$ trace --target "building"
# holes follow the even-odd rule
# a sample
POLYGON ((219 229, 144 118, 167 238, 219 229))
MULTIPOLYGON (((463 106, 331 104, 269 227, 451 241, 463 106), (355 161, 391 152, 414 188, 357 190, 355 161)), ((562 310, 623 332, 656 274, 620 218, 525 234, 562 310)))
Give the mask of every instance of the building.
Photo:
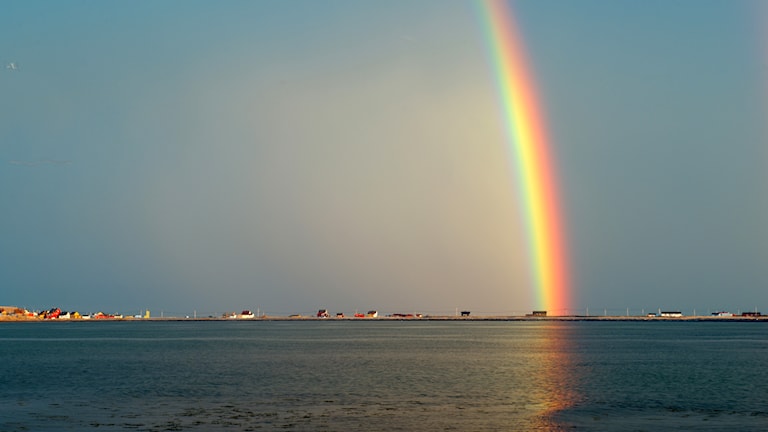
POLYGON ((717 311, 719 312, 712 312, 712 316, 723 317, 733 317, 733 314, 729 312, 721 311, 717 311))
POLYGON ((15 306, 0 306, 0 314, 11 315, 20 315, 24 313, 24 310, 15 306))
POLYGON ((661 317, 681 317, 684 315, 679 311, 661 311, 660 314, 661 317))

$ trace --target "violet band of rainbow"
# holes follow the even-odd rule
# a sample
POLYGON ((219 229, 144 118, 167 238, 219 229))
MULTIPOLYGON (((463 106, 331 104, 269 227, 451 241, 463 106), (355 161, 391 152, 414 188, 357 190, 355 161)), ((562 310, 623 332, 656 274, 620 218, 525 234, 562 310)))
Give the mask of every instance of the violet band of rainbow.
POLYGON ((557 175, 543 115, 534 80, 529 69, 521 38, 517 30, 512 11, 504 0, 481 0, 481 6, 483 23, 486 28, 486 37, 497 83, 502 114, 504 122, 508 154, 518 176, 519 194, 524 201, 526 230, 537 309, 547 310, 550 315, 566 315, 571 307, 571 291, 566 237, 563 220, 557 175))

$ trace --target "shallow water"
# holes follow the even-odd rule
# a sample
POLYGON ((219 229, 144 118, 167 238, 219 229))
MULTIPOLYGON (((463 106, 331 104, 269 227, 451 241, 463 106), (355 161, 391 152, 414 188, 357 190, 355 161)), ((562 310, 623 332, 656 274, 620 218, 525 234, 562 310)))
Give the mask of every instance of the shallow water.
POLYGON ((513 322, 341 321, 330 320, 302 322, 93 322, 7 323, 0 326, 0 431, 90 430, 197 431, 300 430, 457 430, 462 431, 573 430, 764 430, 768 427, 768 327, 764 323, 618 322, 513 322))

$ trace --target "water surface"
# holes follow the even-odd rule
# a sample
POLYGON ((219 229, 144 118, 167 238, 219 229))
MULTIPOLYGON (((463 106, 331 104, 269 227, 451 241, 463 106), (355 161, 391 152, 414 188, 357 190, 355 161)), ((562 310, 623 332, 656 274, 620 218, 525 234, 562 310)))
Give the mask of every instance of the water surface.
POLYGON ((653 322, 537 322, 327 321, 97 322, 7 323, 0 326, 0 431, 86 430, 197 431, 302 430, 457 430, 461 431, 578 430, 758 430, 768 429, 768 328, 763 323, 653 322))

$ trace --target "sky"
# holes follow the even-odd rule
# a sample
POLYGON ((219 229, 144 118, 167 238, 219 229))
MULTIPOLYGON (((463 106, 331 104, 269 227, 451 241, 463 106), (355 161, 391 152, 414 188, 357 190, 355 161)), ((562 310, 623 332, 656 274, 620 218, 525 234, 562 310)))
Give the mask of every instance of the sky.
MULTIPOLYGON (((528 314, 535 306, 523 205, 506 139, 484 19, 475 0, 116 1, 4 1, 0 34, 0 303, 31 308, 135 313, 148 308, 155 315, 207 315, 250 309, 273 315, 310 314, 321 308, 347 313, 375 309, 383 313, 453 314, 457 309, 484 315, 528 314)), ((757 1, 511 0, 530 62, 558 170, 573 289, 573 313, 637 314, 662 308, 692 312, 768 310, 768 127, 765 120, 768 109, 768 8, 757 1)))

